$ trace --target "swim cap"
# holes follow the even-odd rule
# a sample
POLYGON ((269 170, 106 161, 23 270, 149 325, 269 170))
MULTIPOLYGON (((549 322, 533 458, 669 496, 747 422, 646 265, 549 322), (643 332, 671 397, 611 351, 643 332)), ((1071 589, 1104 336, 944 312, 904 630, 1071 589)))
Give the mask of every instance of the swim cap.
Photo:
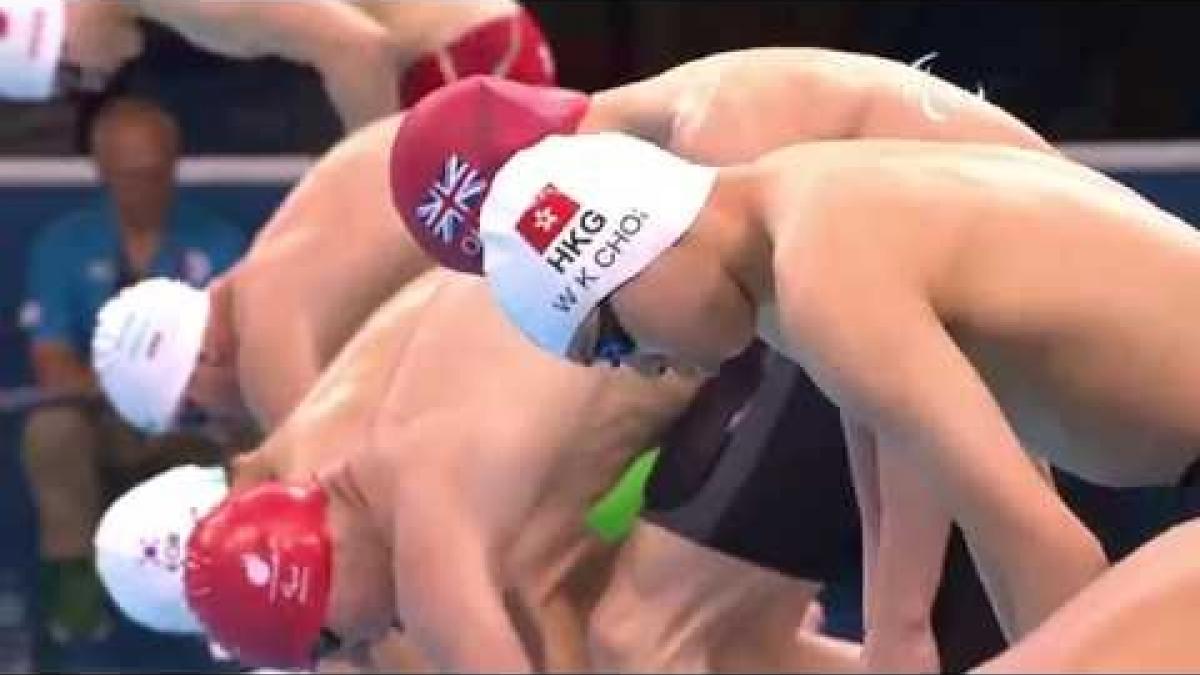
POLYGON ((312 653, 324 621, 330 593, 332 573, 332 549, 326 521, 327 497, 315 482, 302 486, 272 482, 264 483, 229 498, 200 521, 189 542, 184 575, 187 601, 212 638, 245 666, 303 668, 313 665, 312 653))
POLYGON ((527 85, 492 76, 476 75, 451 83, 426 96, 407 113, 396 134, 391 155, 391 183, 394 204, 418 244, 440 264, 458 271, 479 274, 483 270, 478 235, 478 211, 495 171, 517 151, 552 133, 573 133, 586 112, 590 98, 585 94, 565 89, 527 85))
POLYGON ((50 97, 53 91, 66 34, 65 0, 1 0, 0 5, 0 97, 23 100, 42 100, 50 97))
POLYGON ((499 170, 480 213, 481 236, 486 252, 484 264, 488 281, 503 310, 518 327, 543 349, 564 357, 577 329, 597 304, 629 279, 637 275, 689 228, 706 201, 718 169, 692 164, 646 141, 615 132, 572 136, 551 136, 515 156, 499 170))
POLYGON ((169 430, 199 356, 209 315, 208 293, 179 281, 163 278, 144 280, 123 290, 99 310, 92 340, 92 363, 102 388, 117 410, 129 423, 147 432, 161 433, 169 430))
POLYGON ((165 471, 135 486, 110 505, 101 519, 93 539, 98 574, 111 598, 131 620, 153 630, 175 633, 203 633, 203 628, 188 606, 184 594, 183 572, 186 547, 196 523, 227 495, 226 471, 218 467, 202 467, 187 465, 165 471))

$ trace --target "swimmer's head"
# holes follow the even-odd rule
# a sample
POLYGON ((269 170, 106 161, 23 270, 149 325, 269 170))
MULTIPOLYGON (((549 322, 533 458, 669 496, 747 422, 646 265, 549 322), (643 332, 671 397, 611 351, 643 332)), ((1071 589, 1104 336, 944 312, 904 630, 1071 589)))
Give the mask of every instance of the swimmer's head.
POLYGON ((200 467, 188 465, 168 470, 141 483, 125 493, 105 510, 94 535, 95 558, 98 575, 112 599, 131 620, 149 629, 172 633, 203 633, 203 628, 185 600, 184 587, 184 565, 187 546, 197 522, 225 497, 228 491, 225 471, 218 467, 200 467))
POLYGON ((302 484, 286 484, 273 479, 234 493, 201 520, 189 541, 184 581, 187 602, 211 638, 246 666, 312 668, 317 659, 337 653, 345 657, 382 638, 389 628, 396 627, 391 547, 382 541, 373 521, 356 508, 346 509, 336 497, 340 492, 316 477, 302 484))
POLYGON ((443 265, 462 272, 480 273, 483 265, 478 237, 478 211, 497 169, 516 152, 551 134, 573 133, 586 112, 589 102, 588 95, 570 90, 517 83, 497 77, 477 75, 446 85, 411 107, 397 132, 392 151, 391 180, 394 203, 415 239, 429 255, 443 265))
POLYGON ((747 324, 747 306, 718 256, 689 232, 708 201, 717 176, 717 169, 693 164, 640 139, 612 132, 574 136, 552 136, 517 154, 499 171, 481 213, 481 235, 485 249, 485 272, 501 307, 526 335, 548 352, 579 362, 619 361, 655 370, 656 366, 681 365, 708 371, 746 346, 754 331, 747 324), (737 335, 709 324, 736 315, 737 335))
POLYGON ((188 541, 184 579, 186 601, 210 637, 245 666, 308 668, 314 664, 313 651, 317 647, 329 602, 333 570, 333 551, 327 519, 328 500, 324 490, 315 481, 305 485, 287 485, 271 480, 229 497, 201 519, 188 541))
POLYGON ((233 358, 232 338, 224 314, 223 286, 217 281, 204 291, 170 278, 147 279, 121 291, 99 309, 92 341, 92 365, 103 391, 126 422, 148 433, 164 433, 178 428, 194 412, 201 411, 220 417, 238 417, 244 409, 233 358))

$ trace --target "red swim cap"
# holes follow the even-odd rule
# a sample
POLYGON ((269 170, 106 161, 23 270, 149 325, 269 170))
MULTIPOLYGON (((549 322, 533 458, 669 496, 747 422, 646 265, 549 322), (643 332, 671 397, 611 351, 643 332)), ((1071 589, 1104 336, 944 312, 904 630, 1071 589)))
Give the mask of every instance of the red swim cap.
POLYGON ((559 88, 527 85, 492 76, 475 75, 447 85, 424 98, 407 113, 396 134, 391 156, 391 185, 394 204, 417 242, 441 265, 463 272, 482 274, 482 253, 478 235, 478 212, 496 171, 515 153, 548 135, 573 133, 586 112, 590 98, 584 93, 559 88))
POLYGON ((327 498, 316 482, 301 487, 269 481, 229 498, 200 521, 188 542, 184 581, 188 604, 212 638, 244 665, 256 667, 311 668, 312 652, 325 618, 331 586, 332 551, 326 520, 327 498))

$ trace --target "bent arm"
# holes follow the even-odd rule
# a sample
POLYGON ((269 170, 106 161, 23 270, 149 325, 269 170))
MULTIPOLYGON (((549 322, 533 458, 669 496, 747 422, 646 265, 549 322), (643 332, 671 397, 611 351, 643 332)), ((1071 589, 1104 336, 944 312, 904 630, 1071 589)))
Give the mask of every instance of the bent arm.
POLYGON ((866 610, 871 617, 871 631, 867 633, 865 654, 868 668, 880 671, 939 672, 939 660, 931 623, 932 610, 939 589, 952 522, 923 477, 900 452, 884 447, 878 451, 878 483, 880 487, 880 517, 874 586, 866 610))
POLYGON ((397 109, 395 80, 398 53, 387 30, 363 11, 339 0, 308 0, 304 2, 196 2, 192 0, 136 0, 141 15, 173 29, 200 48, 231 58, 278 57, 315 68, 321 74, 325 87, 347 130, 354 129, 397 109))
POLYGON ((1030 461, 985 384, 924 301, 901 289, 878 289, 872 305, 882 311, 865 312, 837 290, 797 297, 784 285, 780 301, 798 358, 832 399, 873 428, 881 444, 918 470, 966 535, 998 617, 1011 639, 1025 634, 1103 571, 1107 563, 1096 539, 1046 484, 1030 461))
POLYGON ((1004 673, 1026 672, 1099 673, 1134 672, 1192 672, 1200 661, 1200 645, 1195 636, 1195 609, 1200 601, 1200 572, 1194 562, 1200 551, 1200 521, 1192 520, 1161 533, 1112 567, 1024 639, 973 672, 1004 673))
POLYGON ((263 430, 270 432, 281 424, 317 381, 324 367, 316 343, 316 332, 306 312, 290 305, 284 291, 272 297, 263 294, 268 289, 256 289, 255 294, 243 294, 238 300, 239 305, 250 304, 239 308, 238 330, 239 338, 237 363, 239 382, 246 404, 263 430))
MULTIPOLYGON (((860 515, 863 563, 862 596, 862 605, 865 609, 871 606, 875 589, 874 579, 879 541, 880 506, 879 471, 877 465, 877 455, 874 436, 866 427, 851 418, 842 409, 841 413, 842 427, 847 449, 848 460, 854 492, 860 515)), ((872 631, 870 611, 865 611, 864 626, 867 632, 872 631)))
POLYGON ((532 666, 504 604, 503 592, 483 528, 454 498, 455 491, 448 482, 430 479, 421 481, 402 481, 397 500, 393 557, 396 600, 399 616, 418 644, 445 672, 532 672, 532 666))
POLYGON ((930 621, 932 609, 938 591, 951 522, 919 475, 891 449, 877 450, 873 432, 842 413, 842 421, 863 530, 863 597, 865 636, 863 655, 867 669, 873 671, 934 672, 939 669, 939 659, 930 621))

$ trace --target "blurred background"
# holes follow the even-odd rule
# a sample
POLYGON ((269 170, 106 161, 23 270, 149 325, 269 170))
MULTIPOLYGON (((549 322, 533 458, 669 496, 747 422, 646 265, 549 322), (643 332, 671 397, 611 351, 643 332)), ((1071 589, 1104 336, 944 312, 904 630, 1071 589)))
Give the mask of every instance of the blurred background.
MULTIPOLYGON (((981 85, 989 99, 1017 115, 1054 142, 1070 144, 1071 153, 1111 173, 1194 223, 1200 220, 1200 152, 1185 139, 1200 138, 1200 94, 1195 27, 1200 24, 1200 3, 969 1, 965 2, 751 1, 532 0, 524 4, 539 18, 553 47, 562 85, 591 92, 654 74, 686 60, 719 51, 758 46, 814 46, 869 53, 910 63, 933 51, 932 71, 972 91, 981 85)), ((146 24, 147 49, 101 93, 36 105, 0 104, 0 542, 0 672, 67 670, 124 672, 228 669, 195 640, 175 640, 139 631, 114 614, 103 622, 85 616, 78 621, 95 629, 87 636, 56 641, 39 619, 49 601, 38 560, 39 524, 20 445, 30 410, 24 397, 35 379, 29 362, 31 326, 40 319, 27 303, 36 241, 66 215, 97 200, 98 190, 86 159, 97 110, 116 96, 135 96, 158 104, 175 122, 183 158, 178 191, 231 234, 203 244, 235 255, 279 202, 310 158, 332 146, 342 131, 315 73, 277 60, 232 61, 201 53, 167 30, 146 24), (35 663, 35 644, 46 657, 35 663)), ((1152 490, 1110 492, 1064 478, 1069 499, 1088 508, 1114 557, 1122 554, 1169 522, 1169 495, 1152 490)), ((207 250, 199 277, 221 271, 220 254, 207 250)), ((53 277, 62 261, 50 256, 41 275, 53 277)), ((115 273, 91 268, 93 276, 115 273)))
MULTIPOLYGON (((1034 2, 979 0, 963 2, 808 0, 801 2, 739 1, 535 0, 525 3, 543 23, 556 54, 562 84, 589 91, 637 79, 698 56, 724 50, 767 45, 809 45, 869 53, 911 62, 932 51, 940 53, 932 68, 942 77, 969 87, 981 82, 991 98, 1054 140, 1160 139, 1194 136, 1200 127, 1200 90, 1195 85, 1195 27, 1200 19, 1200 7, 1193 3, 1113 2, 1034 2)), ((231 61, 198 52, 167 30, 148 25, 150 40, 144 55, 125 70, 109 91, 149 95, 160 101, 180 120, 189 154, 319 153, 339 138, 338 125, 314 73, 270 58, 255 62, 231 61)), ((0 105, 0 150, 1 154, 67 155, 81 151, 83 130, 99 96, 44 106, 0 105)))

